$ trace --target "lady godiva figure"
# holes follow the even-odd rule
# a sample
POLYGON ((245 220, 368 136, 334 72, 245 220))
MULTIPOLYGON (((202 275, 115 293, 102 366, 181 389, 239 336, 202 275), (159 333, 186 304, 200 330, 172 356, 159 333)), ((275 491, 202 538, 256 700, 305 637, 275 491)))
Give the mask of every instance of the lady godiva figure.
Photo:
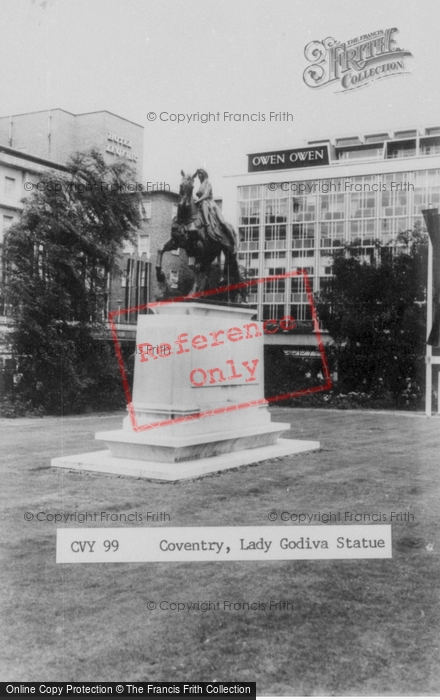
POLYGON ((236 253, 237 249, 237 241, 235 232, 232 226, 226 222, 220 209, 214 201, 213 196, 212 187, 207 172, 202 169, 198 169, 196 174, 200 182, 200 187, 196 195, 195 203, 197 207, 202 222, 205 227, 208 238, 220 244, 225 245, 230 248, 232 253, 236 253))

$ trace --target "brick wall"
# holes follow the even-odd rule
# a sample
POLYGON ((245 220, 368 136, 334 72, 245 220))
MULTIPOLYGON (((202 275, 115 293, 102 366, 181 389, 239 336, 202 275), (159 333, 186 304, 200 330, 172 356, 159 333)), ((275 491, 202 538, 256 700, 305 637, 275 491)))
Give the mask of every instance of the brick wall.
MULTIPOLYGON (((123 272, 127 271, 128 260, 145 263, 149 262, 149 278, 148 301, 154 301, 162 294, 162 290, 156 279, 156 267, 157 252, 171 236, 171 224, 173 216, 173 204, 177 204, 178 194, 173 192, 160 191, 143 194, 144 209, 152 214, 149 218, 142 221, 139 231, 139 238, 141 242, 149 242, 149 256, 141 254, 136 244, 132 246, 130 252, 124 252, 119 261, 119 266, 123 272)), ((188 259, 185 251, 181 250, 177 256, 170 252, 164 254, 162 267, 167 279, 171 286, 176 272, 179 280, 183 279, 182 275, 187 275, 188 259)), ((120 307, 125 309, 126 287, 122 284, 123 274, 112 275, 109 297, 109 310, 116 310, 120 307)), ((176 296, 180 291, 176 289, 176 296)), ((120 318, 125 322, 129 320, 120 318)), ((131 248, 127 246, 127 251, 131 248)))
MULTIPOLYGON (((150 259, 152 266, 152 270, 150 286, 150 297, 153 302, 161 294, 161 290, 156 278, 156 267, 157 252, 171 236, 171 226, 173 215, 173 203, 177 204, 178 198, 177 194, 169 192, 154 192, 144 195, 144 203, 151 202, 151 218, 143 222, 142 230, 150 236, 150 259)), ((188 261, 186 251, 180 250, 178 255, 168 252, 164 254, 162 268, 170 285, 172 271, 175 271, 180 279, 183 272, 187 269, 188 261)), ((176 288, 176 294, 180 293, 176 288)))
POLYGON ((67 160, 68 155, 75 150, 75 116, 63 110, 58 109, 50 111, 44 111, 12 116, 12 130, 10 130, 10 117, 0 117, 0 142, 15 149, 24 151, 32 155, 63 163, 67 160), (12 142, 8 138, 12 132, 12 142))
POLYGON ((75 115, 61 109, 56 109, 11 116, 0 117, 0 143, 25 152, 60 163, 65 163, 74 152, 89 149, 94 146, 100 149, 107 163, 114 163, 118 155, 107 150, 107 146, 113 146, 137 157, 137 161, 127 159, 141 177, 143 165, 143 127, 132 122, 105 111, 75 115), (123 145, 108 139, 109 133, 130 141, 132 147, 123 145))

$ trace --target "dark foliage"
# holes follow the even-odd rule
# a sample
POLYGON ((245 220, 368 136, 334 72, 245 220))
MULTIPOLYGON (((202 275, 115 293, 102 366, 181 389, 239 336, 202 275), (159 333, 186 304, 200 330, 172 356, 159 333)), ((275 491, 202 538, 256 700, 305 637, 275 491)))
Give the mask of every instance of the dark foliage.
POLYGON ((17 359, 17 372, 13 399, 51 413, 81 412, 103 399, 102 408, 124 405, 115 356, 103 350, 108 334, 106 328, 107 282, 109 273, 115 269, 123 241, 127 239, 139 224, 139 194, 127 191, 127 184, 134 181, 136 173, 122 160, 109 167, 98 152, 93 150, 87 153, 78 153, 69 161, 67 173, 51 172, 43 174, 37 190, 24 202, 25 207, 19 222, 9 229, 5 244, 6 288, 13 324, 11 339, 12 354, 17 359))
POLYGON ((338 388, 341 393, 360 392, 369 396, 391 396, 396 406, 406 403, 410 395, 414 398, 420 394, 421 360, 425 351, 426 319, 425 297, 426 293, 427 247, 426 236, 418 229, 399 235, 396 249, 376 243, 373 254, 366 259, 366 250, 356 245, 346 246, 334 255, 332 275, 318 299, 317 308, 322 325, 329 331, 334 343, 332 350, 333 366, 338 372, 338 388))

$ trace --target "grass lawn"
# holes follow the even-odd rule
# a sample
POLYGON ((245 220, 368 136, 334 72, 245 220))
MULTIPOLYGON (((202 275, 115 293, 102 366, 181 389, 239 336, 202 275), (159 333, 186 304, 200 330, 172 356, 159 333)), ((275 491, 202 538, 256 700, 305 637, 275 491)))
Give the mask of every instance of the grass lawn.
POLYGON ((273 408, 273 420, 291 421, 290 437, 321 440, 321 452, 278 459, 194 480, 171 484, 88 473, 77 473, 49 467, 51 457, 95 450, 94 432, 121 427, 121 414, 57 418, 0 420, 2 455, 2 611, 2 678, 7 682, 54 681, 256 681, 259 695, 437 695, 440 689, 439 550, 438 523, 439 509, 440 423, 439 418, 362 412, 273 408), (55 565, 55 523, 24 520, 24 512, 142 512, 145 521, 124 526, 146 526, 146 511, 170 513, 171 521, 150 526, 269 525, 268 512, 321 513, 335 512, 384 513, 411 511, 416 521, 393 524, 393 558, 389 560, 55 565), (267 610, 149 611, 148 601, 223 601, 265 603, 267 610), (290 610, 268 610, 270 601, 293 601, 290 610))

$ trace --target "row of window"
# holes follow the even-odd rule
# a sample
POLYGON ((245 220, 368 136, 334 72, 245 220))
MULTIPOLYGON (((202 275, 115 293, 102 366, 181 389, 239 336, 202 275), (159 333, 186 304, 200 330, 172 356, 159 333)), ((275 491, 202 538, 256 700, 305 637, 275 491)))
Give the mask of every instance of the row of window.
POLYGON ((128 258, 126 262, 126 266, 123 272, 121 280, 122 293, 124 298, 120 300, 123 309, 130 309, 125 314, 121 314, 118 318, 118 323, 131 323, 135 324, 138 316, 138 307, 148 303, 148 296, 150 265, 146 262, 134 259, 128 258))
POLYGON ((301 224, 266 226, 261 231, 262 238, 260 238, 260 227, 256 226, 239 228, 240 249, 249 251, 285 249, 300 250, 308 249, 312 251, 316 248, 338 247, 347 242, 369 239, 363 243, 370 246, 376 238, 387 244, 393 242, 399 233, 413 228, 417 221, 422 221, 421 217, 414 218, 404 217, 393 217, 380 219, 363 219, 346 222, 342 221, 324 222, 317 224, 301 224))
POLYGON ((309 330, 312 331, 312 314, 310 304, 304 304, 292 303, 287 306, 287 310, 284 304, 277 303, 275 301, 271 303, 264 303, 262 306, 261 320, 270 320, 274 319, 278 320, 282 319, 286 314, 293 318, 296 322, 302 322, 306 321, 309 322, 309 330))
MULTIPOLYGON (((15 198, 17 194, 16 187, 16 179, 12 177, 8 176, 4 176, 3 191, 4 195, 8 197, 15 198)), ((147 200, 141 203, 141 209, 140 213, 143 220, 147 220, 151 219, 152 215, 152 204, 151 200, 147 200)), ((172 214, 173 218, 177 213, 177 204, 173 203, 172 214)))
POLYGON ((302 196, 292 199, 268 200, 276 202, 277 206, 273 206, 266 201, 240 202, 239 219, 239 226, 255 226, 261 223, 267 225, 280 225, 285 224, 289 221, 294 222, 308 222, 340 220, 349 220, 365 218, 405 216, 410 215, 420 215, 421 211, 429 205, 440 206, 440 183, 428 190, 421 188, 411 191, 388 191, 376 193, 366 192, 359 192, 347 194, 342 193, 302 196), (264 214, 259 215, 264 206, 264 214))
POLYGON ((407 191, 413 192, 419 189, 426 190, 440 184, 440 171, 437 169, 425 170, 392 173, 331 178, 319 180, 294 180, 278 184, 275 190, 267 184, 238 187, 238 199, 241 204, 249 204, 250 216, 260 212, 259 204, 260 200, 265 200, 270 208, 267 213, 275 217, 283 209, 284 205, 277 209, 276 200, 294 199, 298 203, 303 198, 313 198, 317 195, 340 194, 352 194, 370 192, 374 195, 389 192, 397 193, 407 191), (401 183, 409 183, 410 187, 397 187, 401 183))

